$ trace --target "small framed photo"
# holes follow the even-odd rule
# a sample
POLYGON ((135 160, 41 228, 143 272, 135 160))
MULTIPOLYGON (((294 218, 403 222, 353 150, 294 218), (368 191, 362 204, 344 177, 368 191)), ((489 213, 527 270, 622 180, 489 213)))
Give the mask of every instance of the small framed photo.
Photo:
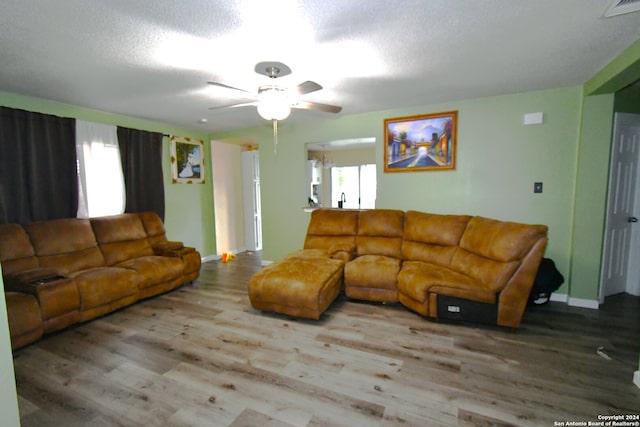
POLYGON ((432 114, 395 118, 385 119, 384 124, 385 139, 384 144, 384 172, 440 171, 445 170, 454 170, 456 166, 456 146, 457 110, 432 114))
POLYGON ((189 184, 196 183, 204 183, 204 146, 201 140, 172 136, 170 137, 170 158, 172 170, 172 182, 189 184))

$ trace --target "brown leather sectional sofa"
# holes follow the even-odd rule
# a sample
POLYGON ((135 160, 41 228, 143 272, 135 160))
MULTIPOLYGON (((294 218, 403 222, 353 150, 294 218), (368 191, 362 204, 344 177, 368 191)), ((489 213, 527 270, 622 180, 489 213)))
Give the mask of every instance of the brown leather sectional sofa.
POLYGON ((88 219, 62 219, 38 222, 25 225, 11 224, 0 224, 0 252, 12 347, 16 349, 39 339, 45 334, 60 330, 74 324, 87 321, 131 304, 141 299, 162 293, 194 280, 200 275, 201 256, 194 248, 186 247, 180 242, 168 241, 162 221, 156 213, 146 212, 88 219))
POLYGON ((337 294, 335 287, 344 285, 344 291, 348 297, 360 300, 387 302, 399 302, 411 310, 429 318, 443 318, 487 322, 511 328, 519 327, 536 273, 547 243, 547 227, 543 225, 529 225, 465 215, 442 215, 419 212, 381 209, 363 210, 318 209, 312 212, 303 250, 294 253, 256 273, 249 282, 249 297, 254 308, 317 319, 333 300, 326 302, 327 298, 337 294), (314 295, 305 299, 324 303, 312 305, 301 304, 296 296, 303 294, 305 289, 314 295), (328 270, 324 276, 310 273, 318 266, 328 270), (330 266, 326 260, 340 260, 341 267, 330 266), (342 281, 333 280, 340 272, 342 281))

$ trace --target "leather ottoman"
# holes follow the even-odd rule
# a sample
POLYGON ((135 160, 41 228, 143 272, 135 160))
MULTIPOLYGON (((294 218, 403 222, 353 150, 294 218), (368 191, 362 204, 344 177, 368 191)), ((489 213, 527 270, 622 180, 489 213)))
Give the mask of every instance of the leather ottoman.
POLYGON ((255 309, 268 312, 273 312, 317 320, 336 298, 340 292, 342 284, 344 264, 342 260, 328 258, 324 259, 289 258, 285 261, 272 264, 253 275, 248 285, 249 296, 251 304, 255 309))

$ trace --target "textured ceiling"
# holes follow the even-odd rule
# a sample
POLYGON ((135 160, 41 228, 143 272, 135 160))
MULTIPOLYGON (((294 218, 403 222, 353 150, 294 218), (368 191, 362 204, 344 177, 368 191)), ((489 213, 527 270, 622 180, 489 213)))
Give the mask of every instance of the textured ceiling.
MULTIPOLYGON (((43 98, 112 113, 158 121, 196 130, 211 132, 255 126, 265 123, 253 107, 213 110, 207 107, 250 101, 239 92, 205 84, 211 80, 253 91, 268 80, 253 71, 259 61, 280 61, 292 68, 292 74, 278 79, 282 85, 294 85, 309 79, 320 83, 325 89, 304 96, 306 100, 343 106, 342 115, 382 110, 509 93, 582 84, 640 37, 640 12, 602 19, 611 0, 406 0, 402 1, 358 0, 254 1, 208 0, 3 0, 0 4, 0 91, 43 98)), ((289 120, 294 121, 333 116, 326 113, 296 109, 289 120)))

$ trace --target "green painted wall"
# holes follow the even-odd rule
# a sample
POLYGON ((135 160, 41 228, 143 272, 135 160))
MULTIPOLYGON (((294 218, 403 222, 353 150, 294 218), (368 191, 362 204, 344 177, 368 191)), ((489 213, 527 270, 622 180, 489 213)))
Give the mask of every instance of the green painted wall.
POLYGON ((600 266, 601 262, 608 183, 609 161, 613 123, 613 94, 588 96, 584 98, 580 148, 578 156, 578 168, 576 180, 575 213, 573 225, 574 229, 573 235, 571 275, 572 280, 571 297, 577 298, 597 300, 599 295, 600 266))
POLYGON ((550 239, 547 255, 554 258, 565 275, 569 273, 574 192, 582 96, 581 87, 565 88, 424 106, 415 108, 346 116, 305 123, 280 123, 277 155, 273 153, 272 132, 268 125, 246 130, 216 134, 214 138, 253 137, 260 142, 263 224, 264 260, 274 260, 302 246, 309 216, 301 210, 306 203, 305 170, 305 143, 368 136, 376 136, 376 159, 378 171, 377 207, 444 213, 466 213, 513 221, 548 224, 550 239), (438 172, 384 173, 382 154, 383 122, 385 118, 437 112, 459 110, 457 170, 438 172), (530 112, 544 112, 544 124, 523 126, 523 115, 530 112), (533 194, 533 184, 537 181, 544 182, 544 193, 533 194))
POLYGON ((169 157, 170 152, 168 138, 164 138, 163 161, 164 184, 165 190, 165 225, 169 239, 182 241, 186 244, 197 248, 203 256, 216 254, 211 169, 208 164, 211 157, 208 134, 174 127, 169 125, 105 113, 64 104, 7 93, 0 92, 0 105, 8 107, 72 118, 100 123, 109 124, 203 140, 205 149, 203 156, 206 163, 205 168, 206 179, 204 184, 172 184, 169 157))
POLYGON ((593 95, 614 93, 623 89, 633 82, 637 81, 640 76, 640 38, 628 47, 619 55, 588 81, 584 85, 584 96, 593 95))

